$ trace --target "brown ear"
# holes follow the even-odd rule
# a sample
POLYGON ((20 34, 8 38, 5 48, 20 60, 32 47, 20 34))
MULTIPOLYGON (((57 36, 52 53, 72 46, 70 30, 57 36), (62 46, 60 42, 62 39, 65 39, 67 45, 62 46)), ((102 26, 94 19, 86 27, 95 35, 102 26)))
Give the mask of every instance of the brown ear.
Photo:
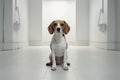
POLYGON ((54 30, 53 26, 54 28, 54 21, 48 26, 48 30, 50 34, 53 34, 54 30))
POLYGON ((65 28, 64 27, 63 31, 66 35, 70 30, 70 27, 69 26, 66 22, 65 20, 64 22, 65 26, 64 24, 65 28))

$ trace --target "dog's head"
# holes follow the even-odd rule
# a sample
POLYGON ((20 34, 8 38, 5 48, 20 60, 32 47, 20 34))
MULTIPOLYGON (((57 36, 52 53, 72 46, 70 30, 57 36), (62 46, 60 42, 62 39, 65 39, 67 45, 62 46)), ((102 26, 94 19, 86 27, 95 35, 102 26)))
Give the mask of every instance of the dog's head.
POLYGON ((70 30, 70 28, 68 24, 63 20, 57 20, 53 21, 48 27, 48 30, 50 34, 57 33, 62 33, 67 34, 70 30))

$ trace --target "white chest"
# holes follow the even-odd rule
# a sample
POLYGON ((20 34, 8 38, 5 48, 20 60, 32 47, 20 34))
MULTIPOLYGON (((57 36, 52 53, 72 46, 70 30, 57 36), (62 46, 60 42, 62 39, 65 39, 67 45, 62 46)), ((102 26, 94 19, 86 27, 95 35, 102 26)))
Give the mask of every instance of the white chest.
POLYGON ((66 48, 66 45, 63 41, 62 43, 56 44, 54 46, 55 55, 58 56, 63 56, 64 54, 64 52, 66 48))
POLYGON ((66 41, 64 37, 62 37, 58 39, 54 39, 52 42, 52 48, 54 51, 56 56, 63 56, 66 48, 66 41))

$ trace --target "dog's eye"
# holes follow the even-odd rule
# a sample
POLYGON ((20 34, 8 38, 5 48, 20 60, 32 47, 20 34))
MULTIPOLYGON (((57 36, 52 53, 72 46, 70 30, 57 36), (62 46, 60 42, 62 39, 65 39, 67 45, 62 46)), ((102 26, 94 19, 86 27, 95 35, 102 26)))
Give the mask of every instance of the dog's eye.
POLYGON ((57 23, 54 23, 54 26, 57 26, 57 23))
POLYGON ((64 24, 62 23, 59 25, 64 26, 64 24))

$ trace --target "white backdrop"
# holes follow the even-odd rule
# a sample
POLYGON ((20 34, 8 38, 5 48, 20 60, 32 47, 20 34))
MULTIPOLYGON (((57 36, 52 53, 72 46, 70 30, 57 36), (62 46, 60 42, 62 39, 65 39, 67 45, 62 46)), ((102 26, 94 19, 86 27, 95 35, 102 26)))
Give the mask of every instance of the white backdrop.
MULTIPOLYGON (((67 40, 69 41, 75 41, 75 44, 82 45, 88 45, 89 43, 89 1, 91 0, 28 0, 29 2, 29 41, 30 45, 34 46, 43 44, 50 41, 52 36, 48 33, 47 28, 50 23, 55 19, 65 19, 71 27, 71 31, 70 32, 67 36, 67 40)), ((71 42, 69 43, 73 44, 71 42)))
POLYGON ((68 41, 72 41, 72 42, 76 41, 76 1, 74 0, 43 0, 42 7, 42 17, 43 15, 42 19, 43 23, 42 21, 42 40, 43 42, 47 42, 51 40, 51 37, 48 31, 47 30, 49 24, 54 20, 56 20, 61 19, 66 21, 69 25, 71 29, 70 33, 66 36, 68 36, 67 39, 68 41))

